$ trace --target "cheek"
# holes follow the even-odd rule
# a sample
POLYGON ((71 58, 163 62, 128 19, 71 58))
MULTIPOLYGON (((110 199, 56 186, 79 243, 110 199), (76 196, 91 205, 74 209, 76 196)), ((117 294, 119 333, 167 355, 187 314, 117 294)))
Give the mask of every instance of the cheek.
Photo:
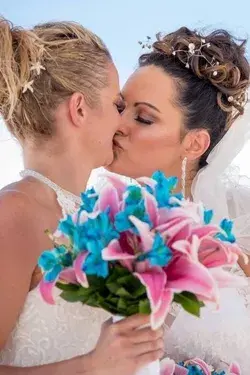
POLYGON ((112 109, 103 113, 98 117, 97 126, 96 133, 97 131, 97 137, 102 145, 107 145, 107 143, 109 147, 111 147, 111 143, 113 139, 115 133, 119 127, 120 123, 120 116, 118 112, 117 113, 115 109, 110 108, 112 109))
POLYGON ((178 132, 172 130, 168 131, 162 126, 156 126, 152 125, 152 126, 137 128, 131 135, 131 148, 133 148, 134 152, 140 151, 141 152, 143 148, 148 153, 154 152, 156 154, 165 154, 171 151, 177 150, 180 145, 180 137, 178 132))

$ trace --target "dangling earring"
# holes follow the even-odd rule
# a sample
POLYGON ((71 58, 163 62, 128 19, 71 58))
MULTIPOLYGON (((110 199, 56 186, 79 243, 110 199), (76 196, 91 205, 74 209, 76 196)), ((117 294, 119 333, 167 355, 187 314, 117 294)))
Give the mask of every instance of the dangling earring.
POLYGON ((185 199, 186 187, 186 171, 187 161, 187 157, 183 157, 185 158, 182 161, 182 168, 181 166, 182 170, 181 176, 182 192, 183 196, 185 199))

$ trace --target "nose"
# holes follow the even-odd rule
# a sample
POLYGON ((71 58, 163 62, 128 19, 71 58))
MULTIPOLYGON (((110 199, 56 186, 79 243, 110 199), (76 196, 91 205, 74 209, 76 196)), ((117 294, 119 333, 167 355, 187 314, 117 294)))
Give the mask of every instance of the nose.
POLYGON ((116 135, 122 136, 125 137, 129 135, 130 129, 128 111, 127 112, 126 109, 120 114, 121 118, 120 125, 116 133, 116 135))

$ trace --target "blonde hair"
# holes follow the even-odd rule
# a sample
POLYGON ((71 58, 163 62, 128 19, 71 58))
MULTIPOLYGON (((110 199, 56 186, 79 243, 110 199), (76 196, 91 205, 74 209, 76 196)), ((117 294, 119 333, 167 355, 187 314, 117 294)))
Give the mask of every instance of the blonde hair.
POLYGON ((5 121, 8 128, 13 135, 20 140, 30 137, 35 139, 39 136, 50 136, 54 134, 53 117, 55 108, 64 100, 75 92, 82 92, 91 107, 98 102, 99 91, 108 84, 107 64, 112 59, 106 47, 100 38, 80 25, 72 22, 59 22, 40 24, 30 31, 15 27, 3 17, 0 21, 0 112, 5 121), (38 71, 34 68, 38 65, 42 69, 38 71))

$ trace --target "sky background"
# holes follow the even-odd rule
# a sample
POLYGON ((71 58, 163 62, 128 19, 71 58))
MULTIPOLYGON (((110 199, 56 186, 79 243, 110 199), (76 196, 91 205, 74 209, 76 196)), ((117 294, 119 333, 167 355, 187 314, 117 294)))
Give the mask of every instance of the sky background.
MULTIPOLYGON (((250 0, 240 0, 231 2, 224 0, 198 0, 181 1, 145 0, 127 0, 127 2, 111 0, 73 0, 69 1, 63 0, 46 0, 40 1, 32 0, 0 0, 0 11, 3 16, 19 26, 30 27, 38 23, 54 20, 76 21, 89 28, 103 38, 109 48, 119 71, 122 85, 135 68, 137 63, 137 59, 141 51, 138 40, 144 40, 148 34, 151 38, 158 32, 168 32, 173 31, 181 26, 202 29, 226 28, 236 36, 246 38, 250 36, 250 0)), ((0 187, 18 178, 22 165, 21 151, 18 145, 7 132, 4 125, 0 119, 0 187)), ((242 172, 250 174, 249 160, 250 154, 250 145, 247 145, 235 162, 241 167, 242 172)), ((250 42, 248 48, 248 55, 250 58, 250 42)))

